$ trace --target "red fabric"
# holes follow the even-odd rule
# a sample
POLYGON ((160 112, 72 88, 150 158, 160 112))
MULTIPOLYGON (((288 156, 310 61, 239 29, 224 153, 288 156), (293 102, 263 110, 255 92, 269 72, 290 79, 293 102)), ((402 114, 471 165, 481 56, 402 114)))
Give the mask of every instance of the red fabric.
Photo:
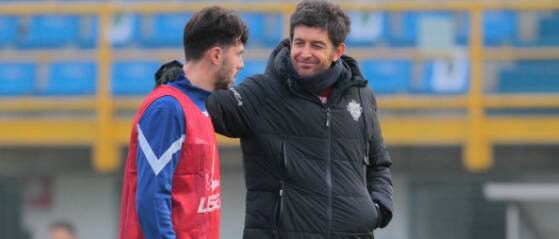
POLYGON ((327 98, 331 95, 332 89, 331 87, 330 87, 326 89, 321 92, 320 91, 320 95, 321 97, 325 97, 327 98))
POLYGON ((136 197, 137 173, 136 154, 138 145, 136 126, 143 113, 151 103, 163 96, 172 96, 178 100, 183 109, 186 119, 186 128, 185 141, 182 148, 179 163, 176 168, 173 178, 172 195, 172 220, 177 239, 219 239, 219 232, 221 200, 219 160, 214 128, 209 117, 205 116, 190 99, 177 89, 170 86, 162 85, 153 91, 144 101, 134 120, 130 141, 130 146, 124 174, 121 208, 120 229, 120 239, 144 239, 136 212, 136 197))
POLYGON ((321 92, 320 91, 319 97, 322 103, 325 104, 326 104, 328 97, 330 96, 332 91, 332 87, 330 87, 326 89, 321 92))

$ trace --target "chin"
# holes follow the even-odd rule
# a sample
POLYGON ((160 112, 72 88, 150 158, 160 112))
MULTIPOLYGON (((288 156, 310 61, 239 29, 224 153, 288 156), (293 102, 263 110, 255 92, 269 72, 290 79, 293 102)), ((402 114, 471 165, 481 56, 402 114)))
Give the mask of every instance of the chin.
POLYGON ((310 77, 315 75, 316 74, 316 70, 314 69, 306 69, 298 68, 300 69, 296 69, 298 75, 302 77, 310 77))
POLYGON ((304 77, 310 77, 315 75, 314 71, 305 71, 303 72, 298 72, 299 76, 304 77))

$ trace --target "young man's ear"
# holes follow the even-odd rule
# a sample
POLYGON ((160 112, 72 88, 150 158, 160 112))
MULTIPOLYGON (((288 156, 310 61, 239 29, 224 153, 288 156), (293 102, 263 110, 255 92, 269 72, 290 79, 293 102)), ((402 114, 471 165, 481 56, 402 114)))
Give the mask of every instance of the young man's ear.
POLYGON ((223 51, 220 47, 216 46, 214 47, 213 47, 208 50, 207 55, 209 59, 212 64, 217 65, 221 64, 222 59, 223 57, 222 55, 223 51))
POLYGON ((343 54, 344 54, 345 50, 345 43, 341 43, 336 47, 335 48, 335 57, 333 59, 334 63, 335 62, 339 59, 340 59, 343 54))

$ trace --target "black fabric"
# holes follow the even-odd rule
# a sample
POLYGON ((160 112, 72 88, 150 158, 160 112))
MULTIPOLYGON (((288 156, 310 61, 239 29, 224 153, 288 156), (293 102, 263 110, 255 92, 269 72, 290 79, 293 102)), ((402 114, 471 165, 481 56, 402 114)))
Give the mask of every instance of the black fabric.
POLYGON ((385 227, 392 218, 392 186, 390 169, 391 161, 385 148, 376 111, 375 96, 361 75, 357 62, 350 57, 344 55, 340 60, 346 74, 340 74, 333 87, 328 101, 325 105, 313 94, 306 90, 295 80, 291 78, 285 64, 289 55, 289 41, 282 41, 269 58, 265 74, 248 77, 239 86, 226 90, 215 91, 206 102, 216 132, 231 137, 240 137, 247 194, 244 239, 290 238, 321 239, 373 238, 372 231, 378 226, 385 227), (382 207, 382 218, 378 214, 374 201, 382 207), (370 162, 365 162, 367 155, 370 162))
POLYGON ((288 58, 288 68, 289 76, 300 84, 302 88, 314 94, 318 94, 324 90, 334 85, 343 73, 343 77, 347 77, 347 72, 343 65, 342 61, 338 61, 332 64, 331 68, 316 75, 308 77, 302 77, 297 74, 295 70, 292 66, 290 58, 288 58))
POLYGON ((175 60, 173 60, 173 61, 166 63, 159 67, 160 68, 156 71, 155 78, 155 87, 169 82, 173 82, 177 79, 178 75, 182 73, 183 69, 182 70, 183 65, 179 62, 175 60))

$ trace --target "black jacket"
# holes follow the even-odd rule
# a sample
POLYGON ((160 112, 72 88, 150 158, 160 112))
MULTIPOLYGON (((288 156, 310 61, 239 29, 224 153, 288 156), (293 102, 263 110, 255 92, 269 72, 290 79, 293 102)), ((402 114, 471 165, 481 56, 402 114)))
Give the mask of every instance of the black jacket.
POLYGON ((304 90, 286 72, 286 59, 289 55, 289 42, 283 41, 272 53, 265 74, 248 77, 239 87, 218 91, 210 96, 206 104, 214 125, 216 132, 231 137, 240 137, 244 160, 244 169, 247 192, 244 239, 289 238, 373 238, 372 229, 386 226, 392 217, 392 183, 389 169, 391 161, 383 143, 376 111, 375 99, 372 91, 363 79, 356 61, 349 57, 342 58, 347 74, 342 74, 333 87, 333 91, 326 104, 322 104, 318 98, 304 90), (381 205, 382 216, 378 215, 374 202, 381 205))

